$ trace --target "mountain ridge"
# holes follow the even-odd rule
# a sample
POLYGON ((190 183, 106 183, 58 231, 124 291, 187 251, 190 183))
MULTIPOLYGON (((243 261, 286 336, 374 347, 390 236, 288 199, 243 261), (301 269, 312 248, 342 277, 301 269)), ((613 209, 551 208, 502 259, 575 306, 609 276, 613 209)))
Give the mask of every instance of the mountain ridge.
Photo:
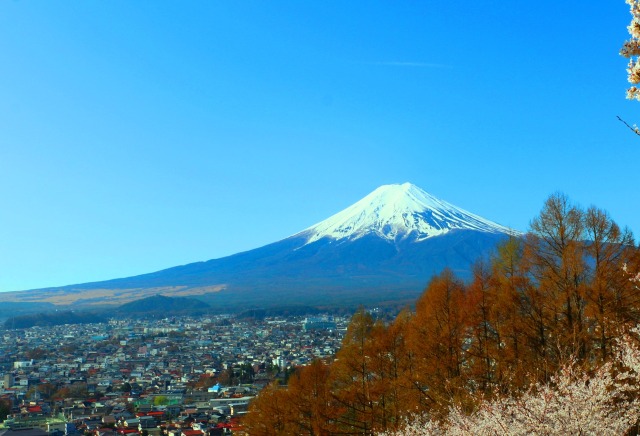
POLYGON ((485 256, 502 240, 520 233, 445 202, 408 183, 394 185, 383 185, 359 201, 325 220, 291 236, 267 245, 221 258, 187 264, 135 276, 59 287, 13 293, 19 301, 43 301, 58 304, 116 304, 159 293, 172 296, 200 296, 208 302, 232 302, 257 304, 268 303, 273 297, 305 304, 376 297, 381 300, 392 298, 391 291, 417 295, 432 276, 448 266, 462 276, 470 276, 473 261, 485 256))

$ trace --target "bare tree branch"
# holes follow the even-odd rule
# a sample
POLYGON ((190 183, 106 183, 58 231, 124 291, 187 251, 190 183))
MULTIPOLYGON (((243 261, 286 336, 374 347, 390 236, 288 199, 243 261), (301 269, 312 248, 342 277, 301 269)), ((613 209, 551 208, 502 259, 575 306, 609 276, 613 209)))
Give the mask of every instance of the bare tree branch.
POLYGON ((633 126, 630 125, 619 116, 617 116, 618 120, 625 124, 626 126, 636 134, 640 136, 640 128, 633 126))

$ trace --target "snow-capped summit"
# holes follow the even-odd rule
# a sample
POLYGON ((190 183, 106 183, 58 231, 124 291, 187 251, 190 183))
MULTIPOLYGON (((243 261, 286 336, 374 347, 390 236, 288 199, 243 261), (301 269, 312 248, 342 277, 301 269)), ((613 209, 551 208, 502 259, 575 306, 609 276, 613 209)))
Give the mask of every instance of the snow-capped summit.
POLYGON ((317 224, 304 230, 296 235, 306 237, 308 244, 326 237, 336 240, 344 239, 353 240, 372 234, 391 241, 404 239, 410 237, 417 242, 447 233, 455 229, 465 229, 491 233, 518 233, 513 230, 452 205, 433 196, 411 183, 399 184, 383 185, 353 205, 317 224))

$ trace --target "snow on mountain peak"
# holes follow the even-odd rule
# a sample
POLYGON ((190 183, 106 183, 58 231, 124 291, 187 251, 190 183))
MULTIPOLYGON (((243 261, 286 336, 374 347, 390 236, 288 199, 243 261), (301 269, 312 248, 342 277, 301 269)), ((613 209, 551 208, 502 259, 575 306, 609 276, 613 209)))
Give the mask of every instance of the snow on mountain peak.
POLYGON ((355 240, 369 234, 375 234, 387 240, 401 240, 410 236, 417 241, 444 234, 455 229, 469 229, 492 233, 505 233, 514 234, 518 232, 466 211, 433 196, 411 183, 382 185, 362 199, 351 206, 323 221, 297 234, 307 238, 307 244, 326 237, 336 240, 343 239, 355 240))

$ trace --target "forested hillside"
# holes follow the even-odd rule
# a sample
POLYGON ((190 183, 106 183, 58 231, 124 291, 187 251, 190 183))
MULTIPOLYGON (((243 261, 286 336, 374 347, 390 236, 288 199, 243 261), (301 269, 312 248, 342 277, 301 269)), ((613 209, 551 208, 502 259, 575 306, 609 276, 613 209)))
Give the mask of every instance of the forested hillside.
MULTIPOLYGON (((299 370, 286 387, 270 385, 254 401, 245 422, 250 434, 368 434, 401 430, 408 420, 418 413, 424 422, 446 420, 452 408, 461 416, 466 416, 488 402, 540 393, 547 382, 553 381, 551 387, 559 385, 558 377, 569 371, 569 381, 589 386, 588 376, 604 371, 602 365, 618 357, 617 341, 636 325, 640 316, 640 291, 629 271, 640 271, 638 251, 631 233, 619 227, 605 211, 592 207, 585 210, 571 203, 565 195, 557 194, 549 197, 524 238, 512 238, 500 246, 489 263, 476 265, 473 279, 465 284, 448 269, 433 278, 417 302, 415 311, 404 310, 391 324, 384 324, 362 309, 353 318, 334 362, 317 362, 299 370)), ((625 404, 620 396, 618 405, 625 404)))

